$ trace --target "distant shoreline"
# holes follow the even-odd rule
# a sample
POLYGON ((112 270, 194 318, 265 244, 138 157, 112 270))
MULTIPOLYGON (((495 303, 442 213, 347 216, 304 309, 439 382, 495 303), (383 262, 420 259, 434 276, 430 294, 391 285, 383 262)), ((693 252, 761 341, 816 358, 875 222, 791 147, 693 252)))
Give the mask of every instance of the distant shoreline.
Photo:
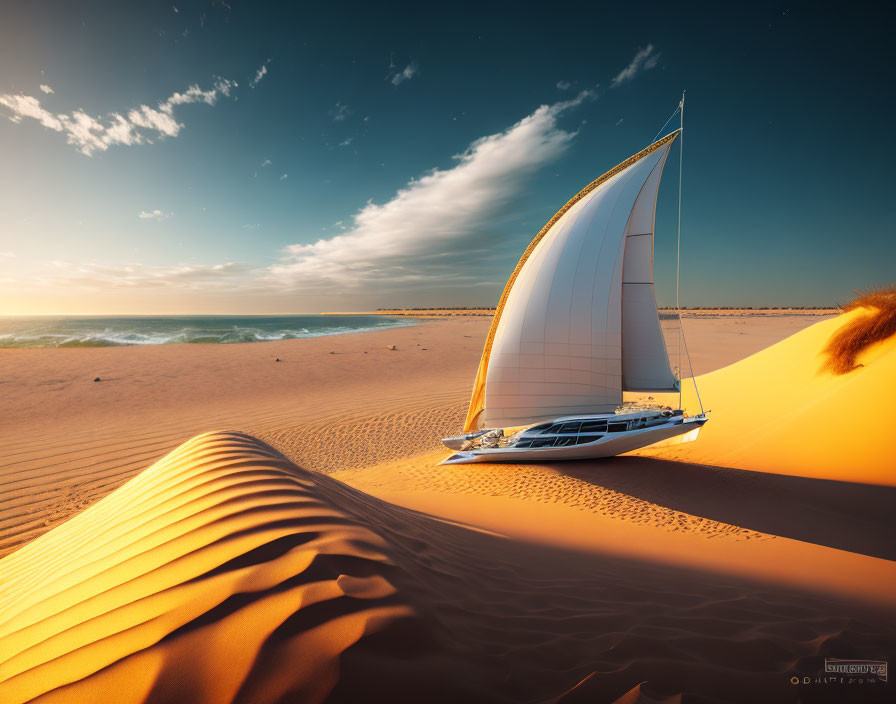
POLYGON ((420 325, 419 321, 408 316, 343 316, 338 318, 316 315, 297 316, 216 316, 170 317, 158 316, 134 318, 124 317, 95 317, 23 318, 0 320, 0 349, 18 349, 51 348, 56 349, 121 347, 196 344, 216 345, 249 344, 340 335, 420 325))
MULTIPOLYGON (((761 316, 765 317, 784 316, 828 316, 841 314, 841 308, 832 308, 761 307, 757 308, 682 308, 682 317, 761 316)), ((331 312, 323 312, 319 315, 336 316, 370 316, 374 315, 415 317, 421 318, 466 317, 478 317, 493 316, 496 309, 482 308, 448 308, 444 309, 384 309, 375 311, 331 312)), ((676 313, 674 308, 659 308, 660 315, 676 313)))

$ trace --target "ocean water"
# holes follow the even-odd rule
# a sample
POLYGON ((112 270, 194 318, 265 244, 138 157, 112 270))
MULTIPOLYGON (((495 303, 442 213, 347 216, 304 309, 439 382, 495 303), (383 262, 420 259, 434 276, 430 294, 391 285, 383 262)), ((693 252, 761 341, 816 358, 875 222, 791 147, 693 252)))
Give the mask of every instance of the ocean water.
POLYGON ((292 316, 221 316, 59 317, 0 317, 0 347, 95 347, 192 343, 220 344, 270 341, 311 337, 403 327, 415 324, 413 320, 401 317, 296 315, 292 316))

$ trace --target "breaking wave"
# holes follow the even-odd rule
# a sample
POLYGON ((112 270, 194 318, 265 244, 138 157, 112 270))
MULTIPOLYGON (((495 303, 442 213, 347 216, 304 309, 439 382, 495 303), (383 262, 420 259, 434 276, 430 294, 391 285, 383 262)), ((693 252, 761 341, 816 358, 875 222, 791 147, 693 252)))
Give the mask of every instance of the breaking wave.
POLYGON ((376 316, 289 316, 264 318, 227 317, 191 318, 89 318, 18 319, 10 318, 0 320, 0 347, 26 348, 39 347, 64 348, 180 344, 225 344, 275 341, 370 331, 414 325, 414 320, 376 316))

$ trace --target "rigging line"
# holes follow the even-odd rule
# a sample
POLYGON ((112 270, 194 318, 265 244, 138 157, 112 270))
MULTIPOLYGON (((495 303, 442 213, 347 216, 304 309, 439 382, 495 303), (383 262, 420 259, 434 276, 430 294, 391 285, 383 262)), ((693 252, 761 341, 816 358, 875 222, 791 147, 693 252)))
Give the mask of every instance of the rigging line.
POLYGON ((651 143, 655 142, 668 124, 682 108, 681 102, 678 107, 673 112, 664 124, 660 129, 654 138, 651 143))
MULTIPOLYGON (((702 401, 696 379, 693 372, 692 364, 686 342, 686 337, 685 339, 682 333, 682 338, 684 342, 686 356, 688 361, 689 369, 700 409, 701 416, 704 412, 702 401)), ((681 395, 681 386, 679 383, 679 390, 681 395)))
POLYGON ((680 117, 680 141, 678 212, 676 259, 676 274, 675 297, 679 320, 678 352, 679 360, 679 408, 682 408, 682 387, 681 380, 682 365, 681 348, 683 344, 690 374, 700 408, 701 416, 704 412, 702 402, 696 380, 694 376, 692 363, 684 334, 679 295, 680 283, 680 253, 681 231, 681 208, 683 164, 683 130, 684 104, 686 91, 683 91, 682 98, 678 108, 681 112, 680 117))

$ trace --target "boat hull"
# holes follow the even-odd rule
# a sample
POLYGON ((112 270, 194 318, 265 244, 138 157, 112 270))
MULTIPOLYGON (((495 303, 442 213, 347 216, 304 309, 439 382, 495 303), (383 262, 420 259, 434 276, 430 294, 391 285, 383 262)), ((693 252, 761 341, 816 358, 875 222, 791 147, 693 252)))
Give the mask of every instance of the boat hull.
POLYGON ((698 417, 694 417, 658 426, 607 434, 594 442, 558 447, 518 448, 511 447, 481 448, 456 452, 439 464, 445 465, 473 463, 524 462, 595 459, 610 457, 645 447, 701 428, 707 419, 698 417))

